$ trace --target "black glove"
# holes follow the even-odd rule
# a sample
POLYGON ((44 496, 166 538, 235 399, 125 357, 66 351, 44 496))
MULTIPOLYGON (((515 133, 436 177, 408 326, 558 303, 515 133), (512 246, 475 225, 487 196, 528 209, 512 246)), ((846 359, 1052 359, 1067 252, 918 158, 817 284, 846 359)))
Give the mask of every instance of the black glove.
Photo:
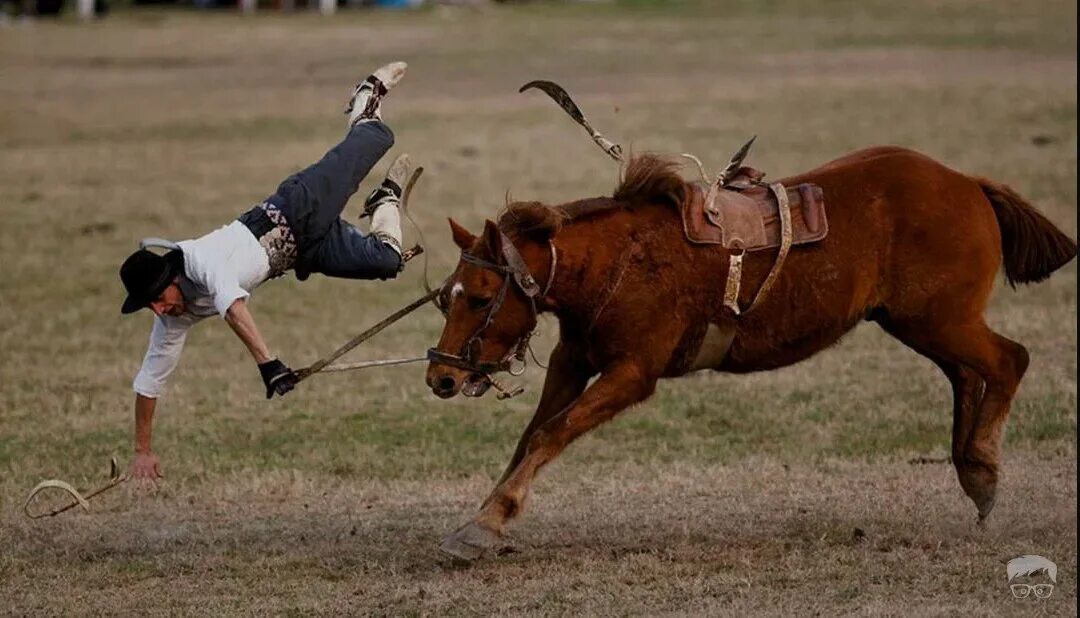
POLYGON ((270 399, 275 393, 281 396, 294 389, 298 382, 298 378, 294 372, 287 366, 277 359, 274 359, 258 365, 259 370, 266 389, 266 398, 270 399))

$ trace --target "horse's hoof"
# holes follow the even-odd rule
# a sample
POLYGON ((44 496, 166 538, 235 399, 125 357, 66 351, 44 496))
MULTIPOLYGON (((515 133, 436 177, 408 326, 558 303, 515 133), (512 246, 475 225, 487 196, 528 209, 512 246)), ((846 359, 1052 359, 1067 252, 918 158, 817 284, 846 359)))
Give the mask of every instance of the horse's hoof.
POLYGON ((994 507, 996 500, 996 487, 992 485, 980 487, 980 491, 975 491, 969 492, 969 496, 976 506, 978 513, 978 519, 980 524, 984 524, 994 507))
POLYGON ((991 467, 980 465, 976 465, 958 469, 960 482, 965 492, 974 503, 978 511, 979 524, 983 524, 996 504, 997 474, 991 467))
POLYGON ((978 525, 984 528, 987 524, 987 519, 991 512, 995 504, 995 495, 992 494, 986 499, 980 502, 975 502, 978 509, 978 525))
POLYGON ((500 534, 495 531, 474 522, 469 522, 443 539, 439 546, 440 551, 456 559, 468 562, 474 562, 489 552, 500 554, 510 547, 500 534))

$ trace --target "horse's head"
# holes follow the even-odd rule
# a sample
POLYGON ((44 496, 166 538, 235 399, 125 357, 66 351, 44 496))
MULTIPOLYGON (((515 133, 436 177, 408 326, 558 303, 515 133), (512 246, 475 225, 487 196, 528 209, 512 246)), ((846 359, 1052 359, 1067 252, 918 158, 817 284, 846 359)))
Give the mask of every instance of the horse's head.
MULTIPOLYGON (((450 219, 453 240, 462 251, 461 260, 439 295, 439 303, 448 317, 437 347, 430 350, 427 383, 438 397, 449 398, 460 392, 475 397, 484 394, 490 385, 488 375, 502 371, 511 371, 524 365, 524 354, 530 337, 537 324, 537 303, 543 294, 521 251, 494 222, 487 220, 481 236, 475 236, 450 219)), ((529 255, 535 254, 535 249, 530 247, 529 255)))

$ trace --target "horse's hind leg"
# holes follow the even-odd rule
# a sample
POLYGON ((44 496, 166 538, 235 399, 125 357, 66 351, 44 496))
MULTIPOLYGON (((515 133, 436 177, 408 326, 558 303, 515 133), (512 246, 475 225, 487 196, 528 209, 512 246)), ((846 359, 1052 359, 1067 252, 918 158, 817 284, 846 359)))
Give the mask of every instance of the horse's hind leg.
POLYGON ((883 324, 886 330, 906 344, 934 361, 945 372, 953 386, 954 396, 953 461, 962 487, 978 508, 980 520, 984 519, 993 508, 999 471, 1003 430, 1013 397, 1028 364, 1028 352, 1023 346, 996 333, 982 322, 965 325, 935 325, 908 321, 883 324))
POLYGON ((942 357, 928 350, 924 344, 925 337, 919 328, 907 331, 884 321, 881 325, 884 329, 910 348, 934 362, 949 380, 953 393, 953 426, 951 455, 953 462, 963 461, 964 451, 974 425, 986 384, 976 372, 962 364, 942 357))

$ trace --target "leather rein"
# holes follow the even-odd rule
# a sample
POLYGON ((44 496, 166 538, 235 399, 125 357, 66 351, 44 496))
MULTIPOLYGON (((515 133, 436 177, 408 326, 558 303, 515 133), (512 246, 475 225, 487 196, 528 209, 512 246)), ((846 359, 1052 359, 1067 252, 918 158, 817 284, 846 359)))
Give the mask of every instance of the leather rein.
MULTIPOLYGON (((506 371, 515 376, 521 375, 526 369, 526 354, 531 339, 535 333, 539 312, 536 302, 548 294, 553 284, 557 265, 557 255, 553 241, 548 241, 551 257, 551 265, 547 281, 542 290, 517 249, 506 234, 500 230, 503 264, 488 261, 462 251, 461 258, 466 263, 503 275, 503 282, 496 295, 488 305, 488 311, 483 321, 464 342, 458 355, 443 352, 433 347, 427 351, 427 360, 485 375, 506 371), (483 350, 482 335, 492 323, 505 301, 512 281, 529 300, 534 326, 516 342, 502 359, 494 362, 480 360, 483 350)), ((445 313, 447 308, 440 307, 445 313)))

